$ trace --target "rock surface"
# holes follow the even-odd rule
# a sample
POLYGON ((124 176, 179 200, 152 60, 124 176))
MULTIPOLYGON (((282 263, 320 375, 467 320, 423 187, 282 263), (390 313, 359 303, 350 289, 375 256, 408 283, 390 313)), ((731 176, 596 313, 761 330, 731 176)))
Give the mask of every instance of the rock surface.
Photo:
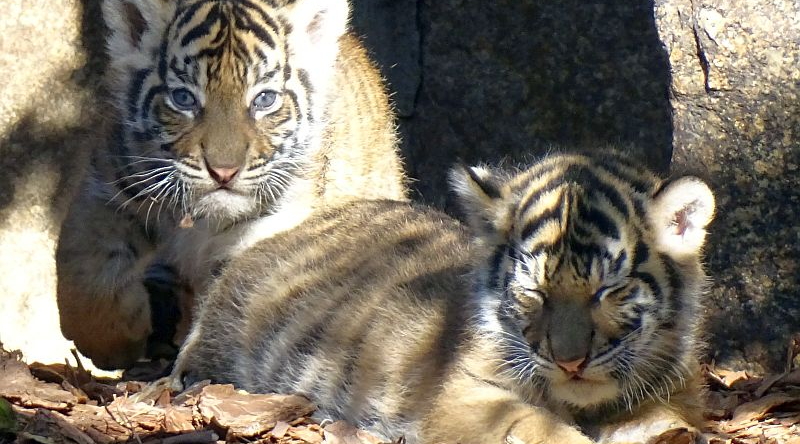
POLYGON ((61 337, 55 301, 55 265, 53 253, 60 223, 85 160, 87 151, 83 146, 90 114, 98 110, 89 104, 97 79, 93 53, 84 51, 85 33, 97 27, 83 17, 97 14, 74 0, 5 0, 0 18, 0 70, 4 74, 0 86, 0 240, 0 287, 5 292, 0 299, 0 340, 8 349, 22 349, 29 361, 63 362, 69 355, 70 344, 61 337))
MULTIPOLYGON (((398 2, 409 7, 399 13, 418 16, 421 46, 420 59, 422 74, 413 114, 401 119, 405 157, 419 197, 426 201, 449 207, 446 192, 446 172, 458 160, 471 163, 523 158, 549 150, 552 145, 587 146, 611 143, 634 144, 652 166, 663 171, 668 165, 671 152, 671 124, 668 99, 669 69, 666 56, 655 29, 652 2, 613 1, 589 3, 581 0, 468 2, 461 0, 428 0, 417 2, 398 2)), ((374 51, 392 79, 393 65, 408 51, 417 51, 406 39, 395 40, 390 50, 378 49, 374 51), (382 54, 395 54, 394 58, 383 58, 382 54)), ((362 32, 368 36, 383 24, 371 21, 362 32)), ((403 98, 408 92, 400 92, 396 95, 403 98)), ((356 2, 357 8, 369 1, 356 2)))
POLYGON ((800 4, 795 0, 766 0, 745 2, 733 0, 658 0, 655 12, 660 34, 667 47, 672 68, 672 103, 674 110, 674 162, 676 168, 697 169, 707 174, 718 196, 718 216, 711 229, 708 263, 713 282, 708 307, 709 324, 718 360, 752 364, 756 370, 763 366, 783 369, 786 348, 791 335, 800 331, 800 143, 800 4))

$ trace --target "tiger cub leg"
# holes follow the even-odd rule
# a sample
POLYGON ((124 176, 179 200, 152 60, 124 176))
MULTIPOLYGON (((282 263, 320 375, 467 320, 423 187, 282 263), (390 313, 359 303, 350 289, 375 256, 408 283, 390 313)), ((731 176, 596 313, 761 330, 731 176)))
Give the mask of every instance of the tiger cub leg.
POLYGON ((689 444, 698 444, 707 442, 701 431, 704 425, 702 400, 703 396, 703 390, 699 380, 689 380, 686 388, 681 391, 670 396, 669 401, 665 403, 653 401, 636 409, 634 413, 620 419, 601 426, 594 435, 598 443, 609 444, 658 444, 662 442, 689 444), (663 434, 670 432, 667 436, 663 434))
POLYGON ((466 374, 461 374, 446 383, 433 408, 426 417, 422 426, 423 443, 429 444, 448 442, 457 442, 462 444, 590 444, 594 442, 575 427, 553 413, 525 402, 517 395, 491 382, 478 379, 466 374))
POLYGON ((658 406, 640 416, 627 421, 620 422, 603 427, 597 437, 597 442, 603 444, 658 444, 663 442, 687 444, 698 444, 706 442, 700 430, 674 411, 664 406, 658 406))
POLYGON ((154 255, 154 245, 136 218, 123 211, 115 211, 98 198, 83 193, 71 207, 63 224, 56 253, 57 279, 57 298, 62 332, 67 339, 73 340, 79 351, 91 359, 97 367, 108 369, 127 368, 144 355, 148 337, 152 331, 151 311, 148 291, 144 284, 144 274, 154 255))

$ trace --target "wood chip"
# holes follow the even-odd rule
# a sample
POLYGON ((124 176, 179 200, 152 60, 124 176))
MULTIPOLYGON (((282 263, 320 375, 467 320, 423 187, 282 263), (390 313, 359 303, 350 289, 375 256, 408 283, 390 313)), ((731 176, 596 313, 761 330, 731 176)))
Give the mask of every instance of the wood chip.
POLYGON ((384 441, 366 432, 355 427, 344 421, 337 421, 324 427, 324 444, 379 444, 384 441))
POLYGON ((78 399, 70 393, 62 389, 58 384, 44 382, 34 379, 25 363, 21 361, 19 355, 5 352, 0 349, 0 396, 18 405, 30 408, 44 408, 63 412, 68 410, 74 405, 78 403, 78 399))
POLYGON ((168 433, 178 433, 194 431, 196 430, 194 418, 194 409, 190 407, 186 407, 167 405, 165 408, 165 431, 168 433))
POLYGON ((284 421, 277 421, 275 426, 270 433, 270 435, 278 439, 279 439, 285 436, 290 427, 288 423, 284 421))
POLYGON ((773 393, 754 401, 745 403, 739 406, 735 409, 731 423, 741 423, 763 419, 766 414, 776 408, 784 404, 791 403, 798 403, 800 400, 799 398, 782 393, 773 393))
POLYGON ((72 424, 59 412, 43 409, 39 409, 31 421, 20 434, 32 441, 39 441, 34 437, 45 437, 49 438, 54 442, 62 442, 66 443, 70 442, 80 444, 94 444, 95 442, 91 437, 72 424))
POLYGON ((288 422, 308 415, 315 410, 315 406, 304 397, 296 395, 272 395, 250 394, 236 391, 232 385, 210 385, 203 388, 198 404, 199 410, 204 420, 228 430, 227 439, 258 436, 264 434, 273 428, 280 421, 288 422))

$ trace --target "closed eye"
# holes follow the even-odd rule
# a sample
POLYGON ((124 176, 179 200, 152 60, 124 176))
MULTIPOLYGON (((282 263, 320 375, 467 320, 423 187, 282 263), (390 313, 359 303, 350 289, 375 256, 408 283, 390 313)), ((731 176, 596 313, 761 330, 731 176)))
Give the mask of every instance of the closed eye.
POLYGON ((612 285, 603 286, 595 292, 592 298, 592 303, 594 304, 599 303, 606 298, 610 296, 615 294, 620 293, 628 287, 629 281, 625 280, 612 285))

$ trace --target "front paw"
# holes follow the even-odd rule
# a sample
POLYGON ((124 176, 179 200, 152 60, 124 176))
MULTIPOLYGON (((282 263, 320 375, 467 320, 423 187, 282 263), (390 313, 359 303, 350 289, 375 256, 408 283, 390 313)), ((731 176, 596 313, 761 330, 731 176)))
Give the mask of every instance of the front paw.
POLYGON ((526 424, 523 422, 514 427, 511 432, 506 438, 506 444, 548 444, 552 443, 567 444, 597 444, 591 439, 582 433, 576 428, 564 423, 544 424, 526 424))
POLYGON ((111 370, 128 368, 144 355, 148 335, 151 331, 150 307, 147 292, 141 283, 131 285, 115 295, 99 296, 89 296, 82 292, 71 295, 71 307, 61 307, 61 327, 66 337, 73 340, 79 351, 92 360, 96 367, 111 370))
POLYGON ((630 422, 609 430, 605 430, 599 437, 597 441, 601 444, 701 444, 706 442, 700 431, 682 421, 675 419, 664 419, 655 421, 630 422))
POLYGON ((180 305, 183 286, 175 269, 171 266, 160 262, 156 262, 149 266, 145 272, 143 283, 149 294, 149 300, 151 311, 152 333, 148 336, 146 356, 150 358, 162 358, 170 360, 175 358, 178 350, 175 342, 177 327, 181 320, 182 314, 180 305))

